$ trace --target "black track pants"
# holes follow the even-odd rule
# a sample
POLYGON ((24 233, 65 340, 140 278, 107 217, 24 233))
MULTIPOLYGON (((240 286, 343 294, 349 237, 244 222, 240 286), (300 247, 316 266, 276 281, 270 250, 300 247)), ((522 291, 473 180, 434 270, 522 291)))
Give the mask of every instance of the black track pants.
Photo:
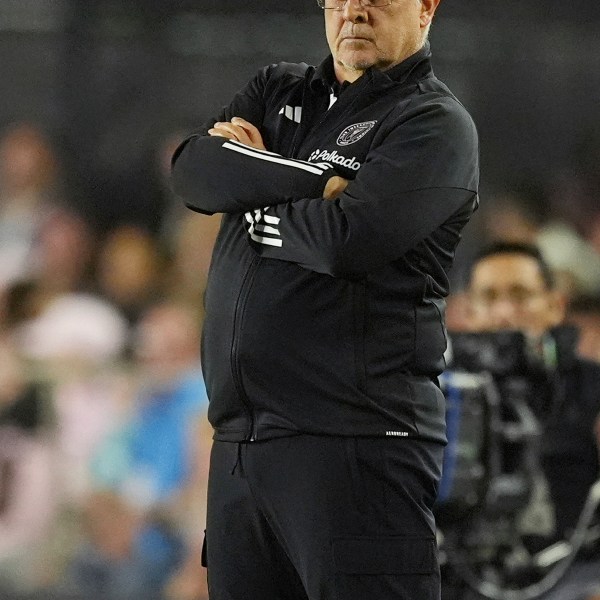
POLYGON ((384 438, 352 438, 301 435, 251 443, 215 442, 212 450, 209 483, 206 545, 210 600, 438 600, 440 596, 434 519, 431 510, 437 490, 442 454, 442 445, 410 439, 384 438))

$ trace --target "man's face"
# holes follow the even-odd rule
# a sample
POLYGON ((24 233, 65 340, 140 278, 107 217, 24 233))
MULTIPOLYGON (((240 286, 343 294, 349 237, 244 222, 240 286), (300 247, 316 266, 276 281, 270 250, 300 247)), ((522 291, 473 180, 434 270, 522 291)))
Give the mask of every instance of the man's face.
POLYGON ((538 336, 562 321, 564 314, 564 304, 559 293, 548 289, 536 260, 528 255, 507 253, 489 256, 481 260, 473 270, 469 292, 471 324, 476 331, 490 330, 495 331, 509 329, 520 330, 533 336, 538 336))
POLYGON ((439 0, 393 0, 389 6, 377 7, 362 7, 359 0, 347 0, 342 11, 324 10, 327 40, 334 59, 336 75, 339 80, 355 81, 369 66, 384 70, 398 64, 419 50, 423 43, 425 31, 433 16, 439 0))

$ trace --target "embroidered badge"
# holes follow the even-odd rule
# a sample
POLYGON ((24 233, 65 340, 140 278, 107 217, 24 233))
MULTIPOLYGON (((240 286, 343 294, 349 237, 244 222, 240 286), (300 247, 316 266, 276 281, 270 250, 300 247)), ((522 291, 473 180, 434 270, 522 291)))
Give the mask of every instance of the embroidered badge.
POLYGON ((340 146, 345 146, 350 145, 360 140, 369 131, 373 128, 377 121, 369 121, 365 122, 354 124, 344 129, 340 134, 336 142, 340 146))

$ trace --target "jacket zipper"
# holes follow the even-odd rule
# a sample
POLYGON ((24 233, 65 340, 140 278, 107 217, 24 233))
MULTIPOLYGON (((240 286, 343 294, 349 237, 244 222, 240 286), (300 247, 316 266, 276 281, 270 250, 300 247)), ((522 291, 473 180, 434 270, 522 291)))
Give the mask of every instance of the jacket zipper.
POLYGON ((243 280, 235 307, 234 318, 234 323, 230 356, 232 375, 236 389, 247 411, 250 421, 250 426, 247 441, 255 441, 257 437, 257 433, 255 429, 256 421, 253 407, 246 393, 243 385, 239 357, 239 341, 246 303, 261 257, 255 256, 252 261, 247 270, 243 280))

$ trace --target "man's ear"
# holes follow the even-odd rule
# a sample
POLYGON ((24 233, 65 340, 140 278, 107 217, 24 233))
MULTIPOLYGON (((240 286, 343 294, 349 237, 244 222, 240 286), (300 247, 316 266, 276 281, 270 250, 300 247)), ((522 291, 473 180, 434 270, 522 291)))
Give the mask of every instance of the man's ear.
POLYGON ((441 0, 421 0, 421 12, 420 16, 421 26, 423 28, 427 27, 431 24, 436 10, 441 0))

